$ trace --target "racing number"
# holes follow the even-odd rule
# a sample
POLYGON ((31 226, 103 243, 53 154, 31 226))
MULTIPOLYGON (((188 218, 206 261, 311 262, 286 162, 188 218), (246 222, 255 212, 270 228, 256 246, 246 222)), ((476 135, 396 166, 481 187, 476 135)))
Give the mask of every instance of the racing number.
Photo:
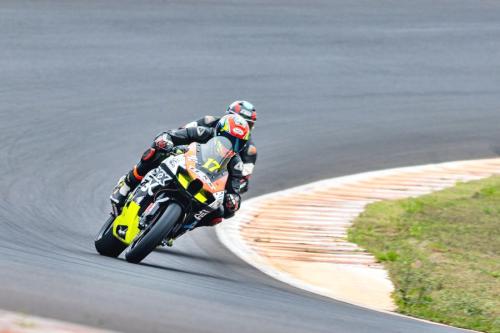
POLYGON ((209 158, 205 164, 204 163, 203 167, 211 172, 213 172, 220 169, 221 167, 221 166, 217 161, 212 158, 209 158))

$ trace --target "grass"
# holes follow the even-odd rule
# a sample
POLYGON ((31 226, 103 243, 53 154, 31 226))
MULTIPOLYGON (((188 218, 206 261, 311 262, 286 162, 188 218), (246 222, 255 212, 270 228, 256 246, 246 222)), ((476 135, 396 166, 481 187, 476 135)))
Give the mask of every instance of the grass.
POLYGON ((379 261, 384 263, 395 286, 394 298, 399 312, 409 315, 455 326, 493 333, 500 333, 500 176, 468 183, 460 183, 453 188, 417 198, 394 201, 385 201, 372 204, 357 218, 349 232, 349 240, 360 245, 373 254, 379 261))

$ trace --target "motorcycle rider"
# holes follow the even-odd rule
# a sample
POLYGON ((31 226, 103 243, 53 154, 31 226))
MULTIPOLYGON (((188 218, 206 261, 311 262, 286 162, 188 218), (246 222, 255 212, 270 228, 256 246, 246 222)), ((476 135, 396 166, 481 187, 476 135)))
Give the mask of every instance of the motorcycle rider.
MULTIPOLYGON (((243 178, 241 179, 240 192, 241 194, 247 192, 249 187, 249 181, 252 175, 257 159, 257 149, 251 137, 245 148, 240 152, 240 156, 244 164, 242 172, 243 178)), ((251 130, 251 132, 257 119, 257 114, 255 108, 252 103, 244 100, 236 100, 227 107, 226 114, 238 114, 246 120, 251 130)), ((202 118, 187 124, 185 128, 192 127, 201 126, 214 128, 221 117, 207 116, 202 118)))
MULTIPOLYGON (((240 193, 243 165, 239 152, 246 146, 250 135, 249 125, 244 118, 235 114, 229 114, 222 117, 213 128, 201 126, 189 127, 163 132, 157 135, 150 148, 145 151, 137 165, 119 180, 110 197, 115 215, 118 215, 126 200, 128 194, 138 186, 145 175, 151 170, 159 166, 162 161, 175 150, 184 151, 184 146, 193 142, 204 143, 215 136, 223 136, 229 139, 233 145, 235 155, 228 164, 229 177, 226 186, 226 192, 222 208, 209 214, 196 224, 189 227, 193 228, 204 226, 212 226, 220 223, 223 219, 232 217, 239 208, 241 201, 240 193)), ((182 232, 170 239, 167 245, 172 246, 173 240, 188 230, 182 230, 182 232)))

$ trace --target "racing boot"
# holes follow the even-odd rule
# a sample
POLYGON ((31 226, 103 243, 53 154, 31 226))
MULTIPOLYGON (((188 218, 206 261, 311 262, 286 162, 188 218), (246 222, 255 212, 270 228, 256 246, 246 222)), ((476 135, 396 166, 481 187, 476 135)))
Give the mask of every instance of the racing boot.
POLYGON ((119 180, 117 184, 114 188, 110 197, 110 198, 113 208, 115 215, 118 215, 121 209, 125 203, 127 197, 131 190, 131 187, 127 184, 126 179, 127 179, 127 175, 123 175, 119 180))

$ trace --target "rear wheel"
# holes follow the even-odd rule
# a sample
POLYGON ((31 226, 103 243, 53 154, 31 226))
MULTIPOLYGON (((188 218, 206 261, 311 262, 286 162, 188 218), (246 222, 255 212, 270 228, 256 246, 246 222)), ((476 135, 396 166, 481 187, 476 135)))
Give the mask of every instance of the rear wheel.
POLYGON ((113 223, 115 218, 112 214, 102 227, 99 232, 95 240, 95 247, 98 253, 105 256, 114 257, 118 257, 125 249, 128 246, 116 238, 113 234, 113 223))
POLYGON ((156 222, 151 224, 134 240, 125 254, 125 257, 128 262, 137 263, 141 261, 155 249, 160 243, 171 231, 182 214, 182 209, 178 203, 171 202, 163 213, 156 222))

